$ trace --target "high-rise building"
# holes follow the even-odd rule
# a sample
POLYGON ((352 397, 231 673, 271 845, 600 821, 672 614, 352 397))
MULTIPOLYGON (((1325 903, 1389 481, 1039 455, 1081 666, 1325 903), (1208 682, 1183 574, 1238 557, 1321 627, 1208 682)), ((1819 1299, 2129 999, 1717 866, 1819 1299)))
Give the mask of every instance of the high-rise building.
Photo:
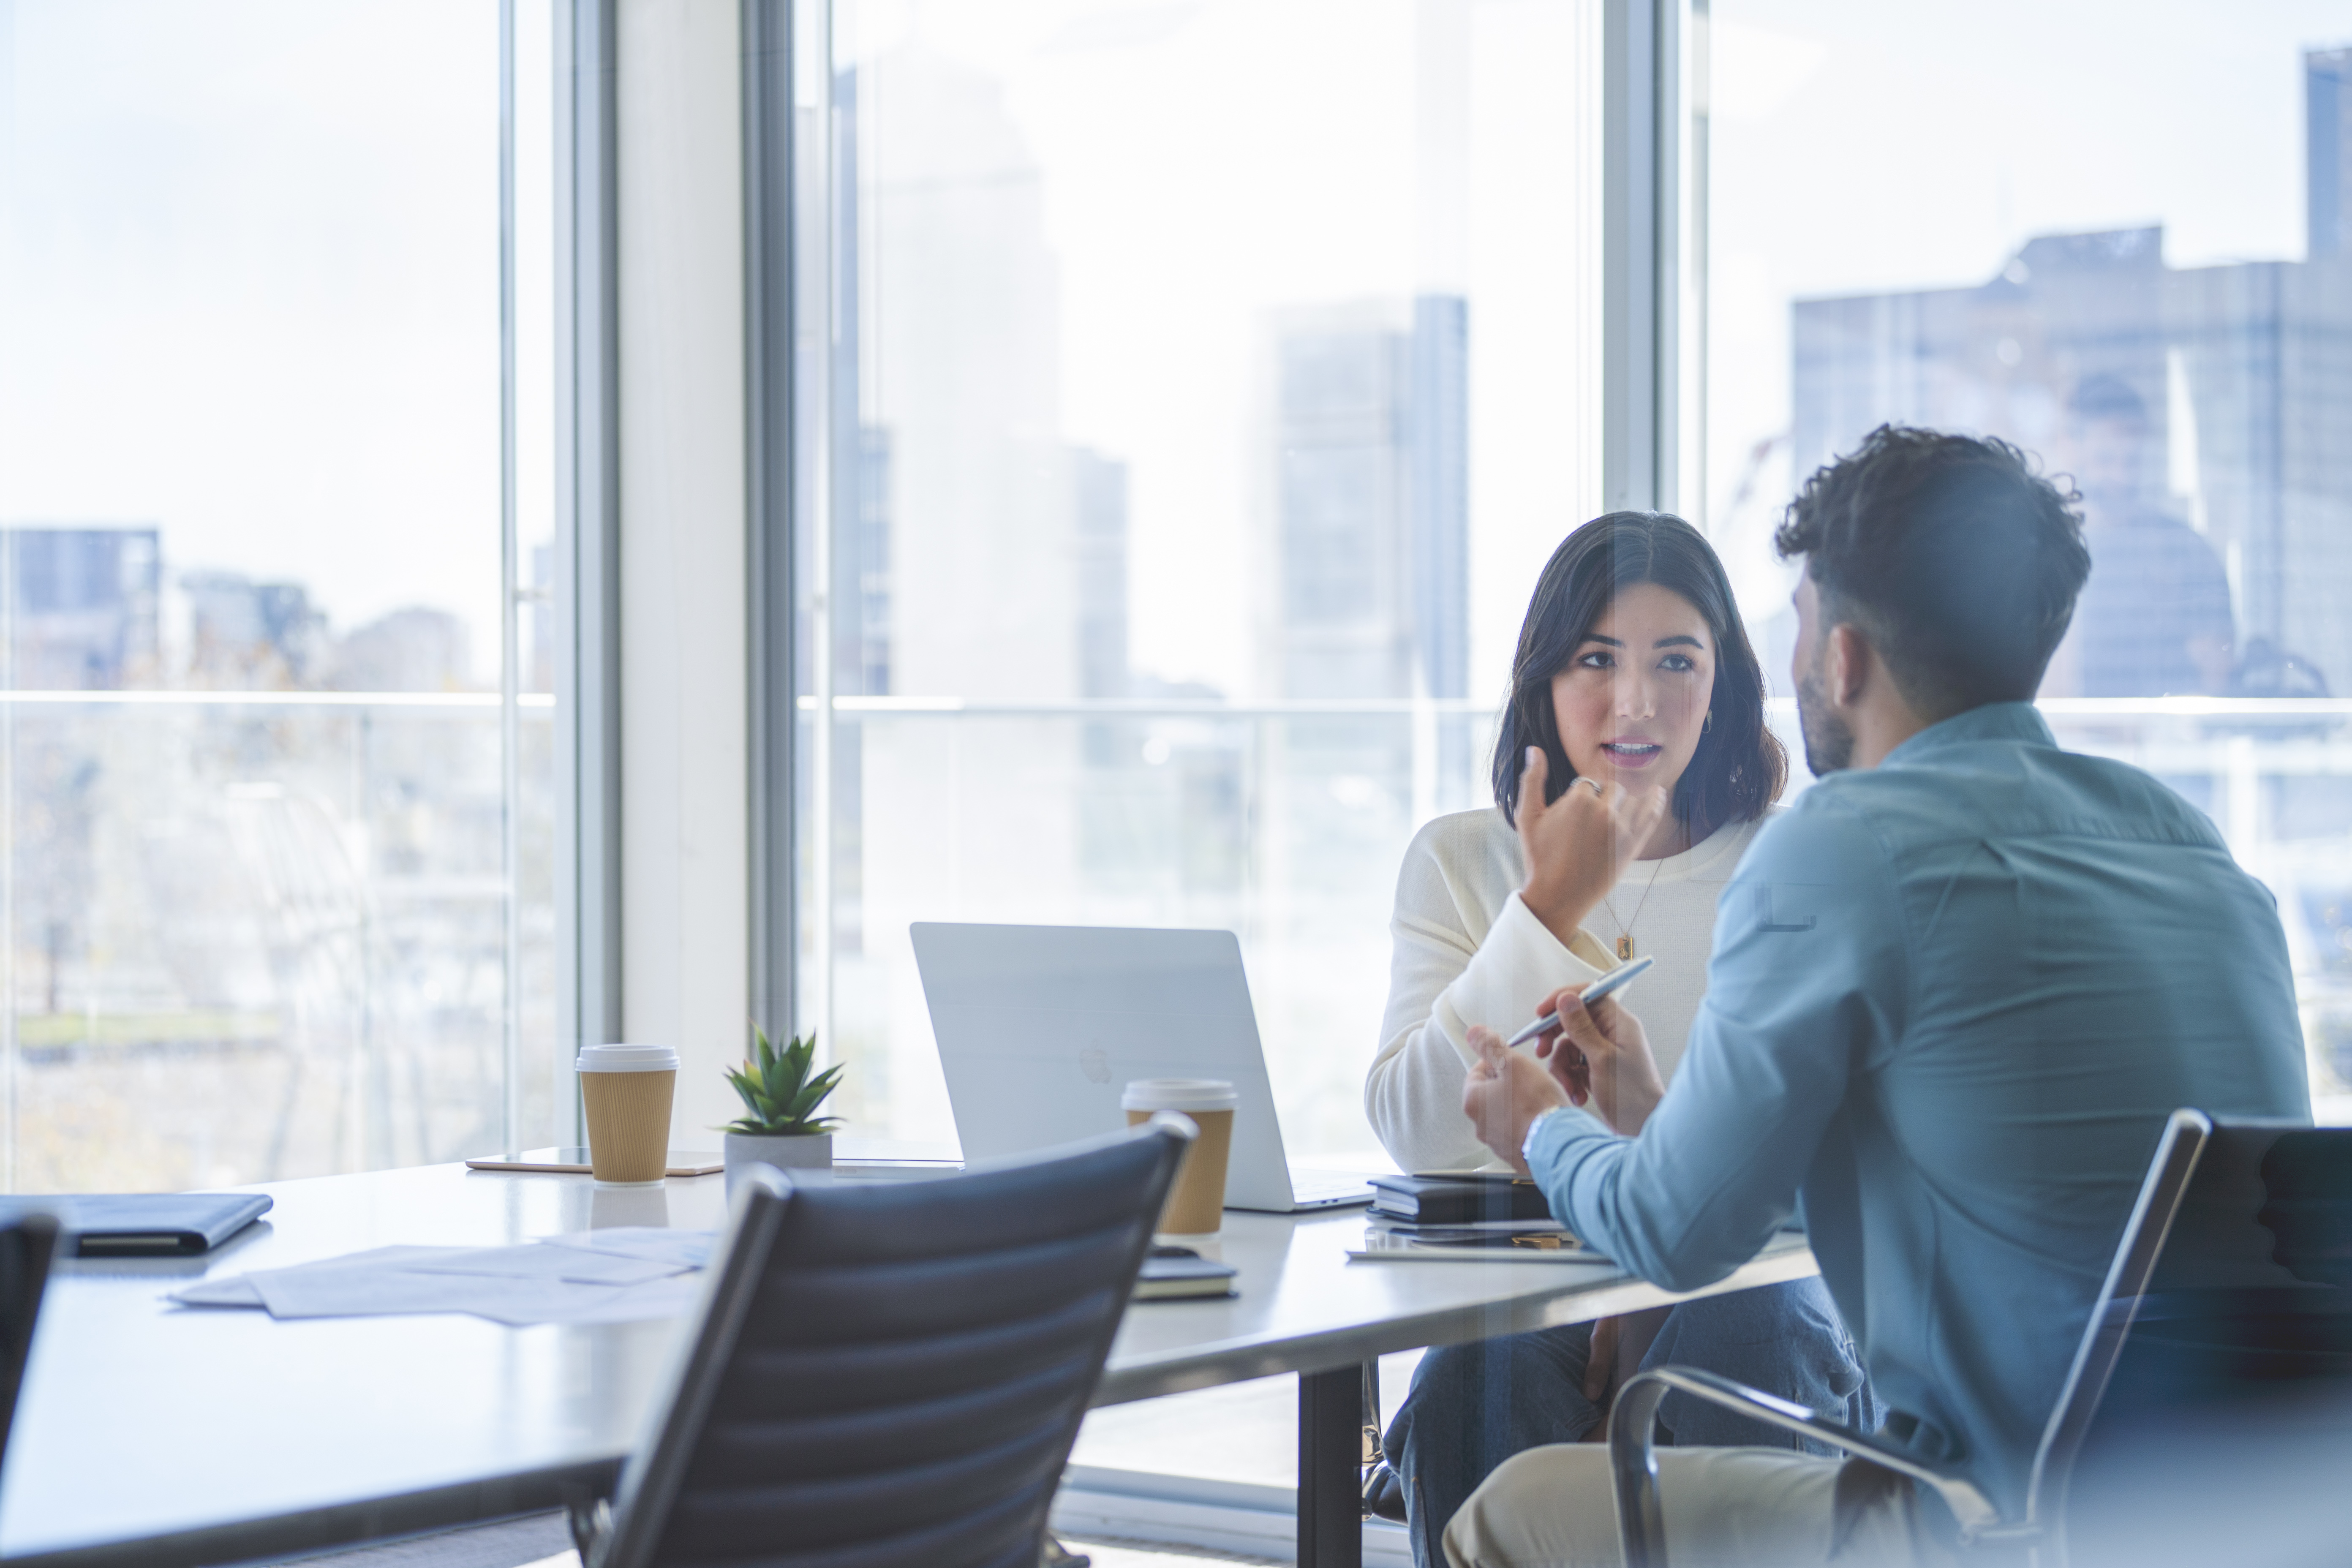
MULTIPOLYGON (((862 201, 859 181, 844 181, 835 198, 842 209, 835 230, 832 287, 845 331, 834 334, 828 397, 842 415, 831 424, 832 582, 828 584, 834 655, 833 684, 835 694, 879 696, 893 690, 894 434, 889 427, 863 418, 866 340, 863 321, 865 283, 857 265, 862 201)), ((844 167, 857 167, 861 116, 858 110, 859 71, 838 71, 835 79, 840 159, 844 167)), ((856 733, 850 731, 848 746, 835 750, 847 767, 845 800, 856 800, 856 733)))
POLYGON ((997 79, 919 41, 889 51, 865 68, 861 104, 856 155, 862 174, 854 228, 864 237, 854 273, 857 405, 866 423, 887 432, 889 663, 895 692, 1002 700, 1065 700, 1079 693, 1072 505, 1062 437, 1059 261, 1047 243, 1041 173, 997 79))
POLYGON ((2306 50, 2304 57, 2306 100, 2306 151, 2308 256, 2314 259, 2339 257, 2352 251, 2352 48, 2306 50))
POLYGON ((835 79, 844 163, 863 173, 840 192, 834 285, 844 331, 835 336, 830 399, 857 419, 835 418, 833 457, 835 684, 840 693, 946 695, 1020 701, 1122 694, 1127 663, 1127 492, 1124 463, 1061 440, 1059 264, 1046 242, 1039 172, 997 80, 918 42, 835 79), (887 83, 896 111, 861 110, 861 96, 875 79, 887 83))
POLYGON ((548 543, 531 546, 530 556, 529 600, 530 627, 523 675, 525 691, 551 692, 554 686, 555 620, 553 591, 554 546, 548 543))
POLYGON ((472 656, 470 628, 464 618, 443 609, 413 607, 394 611, 352 631, 335 642, 331 680, 336 689, 357 691, 460 691, 477 689, 472 656))
POLYGON ((159 531, 152 528, 29 528, 0 530, 0 566, 11 583, 11 681, 19 689, 105 689, 153 679, 158 651, 160 563, 159 531))
MULTIPOLYGON (((1089 836, 1083 817, 1108 770, 1142 766, 1117 723, 1054 712, 1071 700, 1125 694, 1128 686, 1127 488, 1123 463, 1067 441, 1062 411, 1061 266, 1048 237, 1044 176, 1001 80, 922 39, 919 35, 835 77, 839 165, 857 173, 835 195, 831 401, 831 661, 835 695, 961 700, 982 710, 950 718, 851 707, 832 721, 828 836, 835 1042, 851 1060, 923 1015, 906 932, 910 921, 954 914, 961 885, 1029 889, 1035 903, 1003 903, 1001 918, 1057 908, 1104 875, 1102 863, 1135 855, 1132 835, 1089 836), (995 704, 1042 710, 989 713, 995 704)), ((872 1073, 853 1072, 857 1114, 882 1125, 945 1125, 943 1092, 928 1061, 902 1050, 872 1073)))
POLYGON ((1070 451, 1076 559, 1076 635, 1080 695, 1090 700, 1129 696, 1129 658, 1128 465, 1082 447, 1070 451))
MULTIPOLYGON (((1461 698, 1467 691, 1467 305, 1459 296, 1429 294, 1290 308, 1269 313, 1261 329, 1256 392, 1259 687, 1270 695, 1302 701, 1461 698)), ((1271 742, 1283 788, 1267 810, 1266 842, 1289 876, 1316 886, 1340 886, 1370 846, 1409 825, 1417 812, 1459 808, 1476 799, 1469 720, 1444 714, 1433 725, 1341 711, 1293 717, 1271 742)))
POLYGON ((854 591, 840 601, 850 609, 843 633, 854 655, 849 666, 857 692, 879 696, 891 691, 892 659, 891 655, 891 445, 887 430, 860 426, 853 507, 852 551, 845 563, 854 576, 854 591))
POLYGON ((231 689, 271 689, 310 686, 323 673, 331 654, 325 616, 312 605, 301 584, 257 582, 238 573, 186 572, 178 578, 190 607, 189 678, 193 684, 231 689))
POLYGON ((2029 241, 1996 277, 1979 286, 1802 300, 1792 306, 1792 447, 1801 478, 1887 419, 2002 436, 2065 471, 2076 462, 2067 409, 2087 384, 2121 385, 2145 415, 2147 438, 2134 482, 2150 507, 2197 530, 2227 570, 2240 654, 2258 640, 2308 661, 2339 690, 2352 686, 2352 620, 2340 612, 2352 592, 2352 447, 2341 436, 2352 416, 2352 246, 2343 240, 2342 163, 2323 167, 2322 146, 2340 150, 2350 100, 2340 95, 2352 51, 2306 55, 2312 133, 2311 259, 2177 268, 2166 264, 2160 227, 2044 237, 2029 241))
POLYGON ((1469 647, 1467 302, 1458 296, 1423 295, 1415 300, 1409 403, 1410 541, 1413 587, 1414 640, 1423 685, 1432 697, 1456 699, 1467 697, 1469 647))
POLYGON ((1456 698, 1467 692, 1467 305, 1457 296, 1423 297, 1285 310, 1268 321, 1262 375, 1265 495, 1273 524, 1260 532, 1271 555, 1261 616, 1265 683, 1276 693, 1289 698, 1456 698))

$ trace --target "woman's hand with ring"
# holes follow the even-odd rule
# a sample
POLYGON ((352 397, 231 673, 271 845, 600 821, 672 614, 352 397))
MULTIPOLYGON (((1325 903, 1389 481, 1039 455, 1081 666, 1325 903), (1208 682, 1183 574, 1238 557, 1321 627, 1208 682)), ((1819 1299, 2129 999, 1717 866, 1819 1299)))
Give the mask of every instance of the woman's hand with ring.
POLYGON ((1520 895, 1529 909, 1564 945, 1616 882, 1626 865, 1656 828, 1668 806, 1663 788, 1630 791, 1622 784, 1580 776, 1556 800, 1547 802, 1549 761, 1541 747, 1528 747, 1520 782, 1515 818, 1528 873, 1520 895))

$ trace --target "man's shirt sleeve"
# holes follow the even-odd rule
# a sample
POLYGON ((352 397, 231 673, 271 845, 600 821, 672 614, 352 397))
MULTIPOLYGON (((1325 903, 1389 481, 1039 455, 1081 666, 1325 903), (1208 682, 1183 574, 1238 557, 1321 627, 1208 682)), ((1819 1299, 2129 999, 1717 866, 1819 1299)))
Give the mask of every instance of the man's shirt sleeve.
POLYGON ((1707 988, 1675 1079, 1638 1138, 1621 1139, 1583 1111, 1547 1116, 1529 1139, 1528 1163, 1556 1216, 1577 1236, 1650 1282, 1678 1290, 1715 1282, 1752 1257, 1796 1211, 1799 1186, 1857 1076, 1900 1036, 1906 971, 1900 912, 1882 843, 1860 816, 1821 787, 1760 834, 1720 901, 1707 988))

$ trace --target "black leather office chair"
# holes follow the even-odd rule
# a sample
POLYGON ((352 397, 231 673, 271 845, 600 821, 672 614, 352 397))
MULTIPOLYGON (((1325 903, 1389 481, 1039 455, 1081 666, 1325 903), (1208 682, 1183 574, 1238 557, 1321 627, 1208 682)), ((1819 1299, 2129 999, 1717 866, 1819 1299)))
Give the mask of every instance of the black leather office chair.
POLYGON ((2323 1540, 2339 1552, 2352 1510, 2334 1473, 2352 1435, 2352 1129, 2315 1129, 2278 1122, 2220 1123, 2192 1109, 2171 1116, 2040 1442, 2021 1516, 2009 1519, 1975 1486, 1881 1439, 1696 1368, 1662 1367, 1628 1380, 1612 1414, 1609 1443, 1626 1568, 1663 1568, 1668 1560, 1654 1456, 1655 1412, 1667 1392, 1681 1391, 1832 1445, 1902 1474, 1944 1500, 1966 1539, 2050 1568, 2087 1560, 2138 1563, 2338 1561, 2304 1550, 2323 1540), (2293 1523, 2302 1533, 2275 1557, 2247 1554, 2293 1523))
POLYGON ((644 1446, 625 1466, 614 1500, 572 1510, 584 1568, 669 1568, 752 1561, 774 1568, 1038 1568, 1050 1503, 1150 1240, 1152 1227, 1192 1133, 1172 1118, 1038 1158, 951 1177, 905 1182, 801 1184, 763 1166, 742 1180, 695 1334, 644 1446))
POLYGON ((6 1444, 58 1233, 58 1222, 46 1215, 27 1215, 0 1228, 0 1463, 5 1463, 6 1444))

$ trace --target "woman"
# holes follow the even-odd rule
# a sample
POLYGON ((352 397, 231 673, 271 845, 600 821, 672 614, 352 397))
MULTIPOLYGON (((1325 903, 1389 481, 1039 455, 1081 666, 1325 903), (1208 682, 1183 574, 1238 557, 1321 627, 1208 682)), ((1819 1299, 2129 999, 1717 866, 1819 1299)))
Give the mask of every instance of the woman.
MULTIPOLYGON (((1665 514, 1616 512, 1575 530, 1545 566, 1523 625, 1493 767, 1496 806, 1437 818, 1416 837, 1399 876, 1391 992, 1381 1047, 1366 1081, 1366 1110, 1391 1155, 1407 1171, 1474 1167, 1490 1162, 1461 1110, 1472 1024, 1513 1032, 1551 994, 1642 953, 1657 962, 1627 996, 1645 1025, 1661 1072, 1671 1080, 1704 990, 1717 897, 1784 785, 1787 757, 1763 721, 1764 680, 1715 552, 1689 524, 1665 514)), ((1526 1447, 1579 1440, 1596 1429, 1611 1389, 1642 1364, 1695 1363, 1871 1428, 1879 1419, 1852 1343, 1818 1280, 1693 1301, 1657 1312, 1480 1342, 1430 1352, 1385 1443, 1402 1484, 1417 1563, 1443 1564, 1439 1538, 1453 1512, 1491 1469, 1526 1447)), ((1773 1430, 1675 1396, 1661 1411, 1671 1441, 1794 1445, 1773 1430)))

